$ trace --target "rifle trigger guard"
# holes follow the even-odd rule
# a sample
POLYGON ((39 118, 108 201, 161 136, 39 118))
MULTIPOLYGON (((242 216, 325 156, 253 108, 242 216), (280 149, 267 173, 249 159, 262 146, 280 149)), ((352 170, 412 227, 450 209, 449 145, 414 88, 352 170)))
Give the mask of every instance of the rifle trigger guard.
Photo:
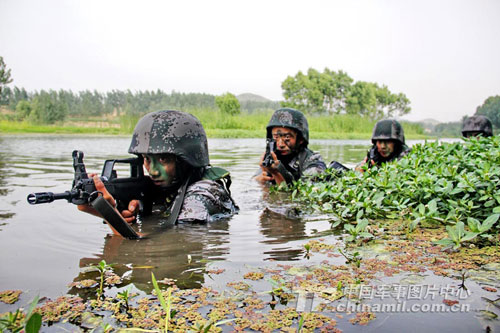
POLYGON ((100 191, 96 191, 92 192, 89 196, 89 202, 91 202, 95 200, 99 195, 103 195, 104 194, 100 191))

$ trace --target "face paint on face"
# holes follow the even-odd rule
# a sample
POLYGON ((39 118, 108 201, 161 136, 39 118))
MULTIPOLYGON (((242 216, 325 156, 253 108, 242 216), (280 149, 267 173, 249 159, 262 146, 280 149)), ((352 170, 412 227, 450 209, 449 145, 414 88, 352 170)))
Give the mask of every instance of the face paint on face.
POLYGON ((174 155, 170 154, 157 154, 149 155, 143 154, 144 161, 144 165, 146 169, 156 185, 161 186, 166 186, 171 185, 175 178, 176 168, 176 160, 174 155))
POLYGON ((395 148, 395 144, 394 141, 390 140, 377 140, 376 143, 377 150, 380 155, 385 158, 387 158, 393 153, 395 148))
POLYGON ((279 155, 287 155, 291 154, 296 147, 297 140, 297 136, 296 132, 292 129, 283 127, 272 127, 272 138, 276 141, 276 145, 277 151, 279 155))

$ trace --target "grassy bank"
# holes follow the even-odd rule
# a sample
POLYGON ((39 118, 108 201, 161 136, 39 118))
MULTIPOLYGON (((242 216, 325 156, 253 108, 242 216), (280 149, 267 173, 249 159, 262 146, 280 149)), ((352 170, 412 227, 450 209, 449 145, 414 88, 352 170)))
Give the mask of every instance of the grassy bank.
MULTIPOLYGON (((139 116, 127 117, 123 116, 118 118, 69 119, 63 123, 52 125, 44 125, 4 120, 0 121, 0 133, 39 133, 62 134, 96 134, 113 135, 120 134, 127 135, 131 134, 139 116)), ((201 121, 209 137, 214 138, 260 138, 265 136, 265 129, 273 111, 265 111, 253 113, 245 113, 235 116, 229 116, 215 110, 205 109, 199 109, 189 111, 201 121)), ((311 139, 366 139, 370 138, 375 121, 365 118, 346 115, 338 115, 334 116, 308 116, 311 139)), ((412 139, 421 139, 426 137, 422 129, 419 125, 403 122, 406 137, 412 139)))

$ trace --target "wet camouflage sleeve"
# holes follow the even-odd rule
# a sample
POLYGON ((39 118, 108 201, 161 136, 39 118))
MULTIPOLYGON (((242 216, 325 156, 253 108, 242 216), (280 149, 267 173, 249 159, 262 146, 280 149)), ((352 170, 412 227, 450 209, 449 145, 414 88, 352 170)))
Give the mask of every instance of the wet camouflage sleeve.
POLYGON ((410 149, 407 145, 403 145, 402 147, 402 151, 401 152, 398 156, 398 160, 407 155, 411 152, 411 147, 410 149))
POLYGON ((316 153, 308 149, 307 150, 307 156, 301 169, 302 169, 302 175, 308 176, 315 175, 322 173, 326 168, 326 165, 322 157, 319 153, 316 153))
POLYGON ((234 204, 229 194, 221 184, 211 180, 202 180, 190 185, 187 190, 182 208, 177 221, 184 222, 191 222, 195 221, 204 222, 210 222, 217 219, 230 216, 235 213, 237 209, 234 204))

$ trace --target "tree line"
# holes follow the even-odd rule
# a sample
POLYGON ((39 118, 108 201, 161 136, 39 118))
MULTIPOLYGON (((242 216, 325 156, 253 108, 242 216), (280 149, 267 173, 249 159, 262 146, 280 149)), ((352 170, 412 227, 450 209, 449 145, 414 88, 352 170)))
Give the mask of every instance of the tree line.
POLYGON ((348 74, 340 70, 336 72, 326 68, 323 72, 310 68, 305 75, 300 71, 294 76, 288 76, 282 83, 283 95, 285 99, 283 105, 314 113, 325 114, 347 114, 364 116, 373 119, 388 117, 401 116, 407 114, 411 111, 409 99, 402 93, 392 93, 387 86, 371 82, 359 81, 355 82, 348 74))
POLYGON ((246 101, 240 104, 233 102, 232 98, 237 101, 236 97, 230 93, 219 96, 202 93, 185 93, 175 92, 167 93, 161 90, 151 91, 123 91, 115 90, 108 92, 104 92, 86 90, 74 93, 70 90, 56 90, 28 92, 23 88, 5 86, 0 93, 0 104, 15 112, 11 120, 28 120, 38 123, 49 124, 66 119, 66 117, 79 118, 84 118, 109 115, 139 116, 149 112, 161 109, 175 109, 186 110, 203 108, 210 109, 220 108, 226 110, 226 104, 230 104, 229 114, 238 114, 241 108, 250 113, 260 109, 270 109, 278 107, 280 103, 272 102, 246 101), (218 104, 216 101, 218 97, 222 98, 218 104))
MULTIPOLYGON (((341 70, 335 71, 326 68, 321 72, 310 67, 305 74, 300 71, 295 76, 288 76, 281 84, 284 100, 280 102, 257 100, 239 100, 231 92, 218 96, 202 93, 182 93, 174 91, 167 93, 159 89, 155 91, 123 91, 115 90, 104 92, 87 90, 74 93, 70 90, 56 90, 28 92, 23 88, 7 86, 12 82, 11 72, 0 55, 0 105, 13 111, 12 120, 27 120, 37 123, 49 124, 63 120, 67 117, 80 118, 108 115, 140 116, 146 113, 162 109, 178 109, 188 111, 194 109, 218 109, 227 115, 238 115, 241 109, 251 113, 257 110, 273 110, 281 107, 292 107, 311 115, 345 114, 366 117, 374 120, 408 114, 411 110, 410 101, 403 93, 393 93, 385 86, 373 82, 355 81, 346 73, 341 70)), ((476 109, 476 113, 488 116, 496 128, 500 128, 500 96, 492 96, 476 109)), ((437 128, 438 132, 457 131, 455 124, 448 126, 444 125, 437 128)))

